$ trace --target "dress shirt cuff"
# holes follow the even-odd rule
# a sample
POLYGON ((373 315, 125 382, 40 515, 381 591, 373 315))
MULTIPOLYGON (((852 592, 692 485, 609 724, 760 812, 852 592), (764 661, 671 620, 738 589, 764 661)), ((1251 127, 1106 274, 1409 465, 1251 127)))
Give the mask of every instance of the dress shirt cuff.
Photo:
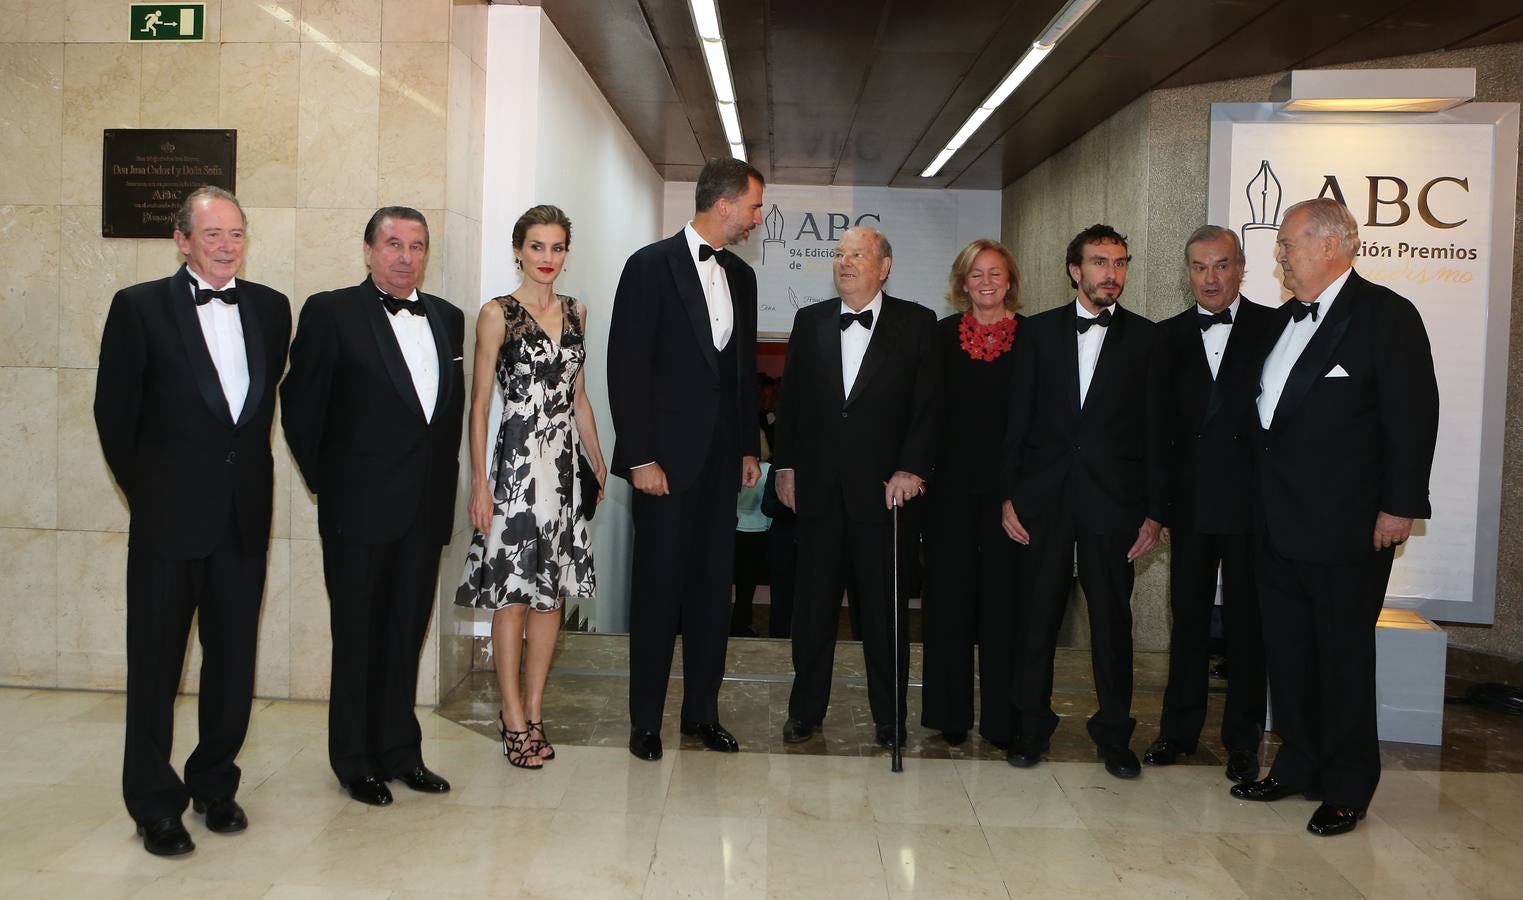
POLYGON ((644 463, 630 466, 630 470, 631 472, 638 469, 647 467, 656 464, 655 460, 644 463))

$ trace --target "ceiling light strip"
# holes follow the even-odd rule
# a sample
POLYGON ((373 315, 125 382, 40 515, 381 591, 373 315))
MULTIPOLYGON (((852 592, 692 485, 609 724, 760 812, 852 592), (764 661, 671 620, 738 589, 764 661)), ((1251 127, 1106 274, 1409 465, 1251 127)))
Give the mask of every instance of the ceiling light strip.
POLYGON ((716 105, 732 157, 742 160, 746 159, 734 89, 715 0, 689 0, 689 7, 697 34, 700 40, 704 59, 715 98, 716 105))
MULTIPOLYGON (((1025 51, 1013 67, 994 89, 967 118, 958 130, 920 175, 924 178, 934 177, 992 114, 1038 66, 1063 38, 1098 4, 1101 0, 1070 0, 1049 22, 1036 40, 1025 51)), ((690 0, 695 6, 705 0, 690 0)))

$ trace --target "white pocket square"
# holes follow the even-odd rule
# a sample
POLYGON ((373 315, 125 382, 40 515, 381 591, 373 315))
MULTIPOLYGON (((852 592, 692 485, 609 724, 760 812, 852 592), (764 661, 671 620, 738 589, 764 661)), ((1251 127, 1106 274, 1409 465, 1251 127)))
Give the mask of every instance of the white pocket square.
POLYGON ((463 361, 463 357, 454 357, 451 362, 459 362, 463 361))
POLYGON ((1335 365, 1334 368, 1327 372, 1324 377, 1329 378, 1344 378, 1349 377, 1349 373, 1341 365, 1335 365))

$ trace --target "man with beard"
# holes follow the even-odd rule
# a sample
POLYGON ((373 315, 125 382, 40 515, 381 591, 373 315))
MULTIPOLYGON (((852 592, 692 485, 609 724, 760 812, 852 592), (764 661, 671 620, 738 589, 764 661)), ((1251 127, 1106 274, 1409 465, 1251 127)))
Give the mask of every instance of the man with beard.
POLYGON ((1132 693, 1132 620, 1130 606, 1135 561, 1157 545, 1166 510, 1165 423, 1157 411, 1158 341, 1155 323, 1119 307, 1130 258, 1125 237, 1108 225, 1096 224, 1079 233, 1068 245, 1066 261, 1071 282, 1079 291, 1074 302, 1025 319, 1015 351, 1009 418, 1002 461, 1003 525, 1008 536, 1021 545, 1017 664, 1012 694, 1012 739, 1006 761, 1020 768, 1038 764, 1059 721, 1051 706, 1052 674, 1057 635, 1069 594, 1076 548, 1079 577, 1089 613, 1095 688, 1100 707, 1087 723, 1108 772, 1117 778, 1136 778, 1141 766, 1128 744, 1136 723, 1130 713, 1132 693))

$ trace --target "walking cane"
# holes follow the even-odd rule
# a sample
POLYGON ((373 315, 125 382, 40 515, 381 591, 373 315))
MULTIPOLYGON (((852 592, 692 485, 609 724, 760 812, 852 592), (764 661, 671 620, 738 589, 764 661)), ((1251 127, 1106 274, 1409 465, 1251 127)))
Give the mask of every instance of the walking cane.
POLYGON ((891 754, 891 772, 898 773, 903 771, 902 750, 899 728, 899 713, 901 706, 899 665, 900 628, 899 617, 899 523, 901 506, 897 501, 893 508, 891 531, 891 592, 892 616, 891 650, 893 657, 893 734, 890 746, 891 754))

